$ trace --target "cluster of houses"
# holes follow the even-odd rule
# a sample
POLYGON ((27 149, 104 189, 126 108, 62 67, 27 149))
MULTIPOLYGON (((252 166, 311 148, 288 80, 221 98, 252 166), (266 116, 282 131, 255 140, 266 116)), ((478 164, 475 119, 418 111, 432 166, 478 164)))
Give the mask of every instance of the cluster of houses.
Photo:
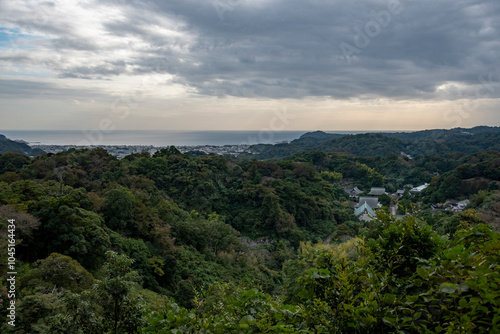
POLYGON ((428 182, 424 184, 416 187, 412 186, 414 185, 408 184, 404 185, 402 189, 398 189, 391 197, 402 197, 405 193, 408 188, 409 193, 412 194, 419 194, 429 186, 428 182))
POLYGON ((349 195, 351 201, 356 202, 355 210, 355 214, 360 220, 365 221, 371 221, 375 215, 375 211, 382 207, 381 203, 379 203, 378 195, 379 196, 386 194, 385 188, 377 187, 372 187, 370 191, 367 196, 362 196, 365 192, 361 190, 356 186, 354 187, 347 185, 344 189, 349 195))
POLYGON ((381 209, 381 205, 378 201, 378 197, 366 197, 364 196, 359 198, 359 201, 355 208, 354 214, 362 221, 372 221, 375 216, 375 210, 381 209))
POLYGON ((467 198, 466 200, 459 201, 455 200, 448 200, 448 201, 444 203, 432 204, 431 207, 431 212, 445 211, 462 212, 465 208, 470 202, 467 198))
MULTIPOLYGON (((395 193, 389 194, 387 193, 385 188, 381 187, 372 187, 366 197, 365 192, 352 184, 345 184, 344 189, 349 195, 350 200, 356 203, 354 214, 362 221, 372 221, 376 215, 375 212, 383 206, 379 201, 379 196, 383 195, 387 195, 394 199, 402 197, 407 191, 411 194, 419 194, 427 188, 430 184, 426 183, 416 187, 410 184, 405 185, 402 189, 398 189, 395 193)), ((443 204, 437 204, 432 206, 432 211, 447 210, 458 212, 462 211, 466 207, 469 202, 468 200, 460 201, 456 201, 450 200, 443 204)), ((395 216, 397 212, 397 205, 389 205, 390 213, 395 216)))

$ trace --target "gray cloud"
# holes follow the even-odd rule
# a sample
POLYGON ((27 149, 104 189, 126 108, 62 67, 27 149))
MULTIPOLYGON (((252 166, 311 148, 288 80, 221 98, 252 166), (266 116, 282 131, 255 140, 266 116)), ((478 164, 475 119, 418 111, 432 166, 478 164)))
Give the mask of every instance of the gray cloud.
POLYGON ((191 55, 201 66, 192 66, 188 63, 178 64, 166 57, 186 83, 196 88, 202 94, 219 95, 286 97, 301 97, 307 95, 321 95, 344 98, 366 95, 376 95, 394 98, 433 98, 436 87, 451 81, 476 86, 478 74, 488 74, 499 66, 494 56, 499 49, 495 39, 499 31, 498 23, 500 4, 489 1, 471 3, 463 1, 425 1, 417 2, 401 1, 402 13, 392 15, 386 27, 380 27, 380 33, 370 39, 369 45, 363 47, 350 64, 346 63, 339 45, 343 42, 356 47, 355 36, 375 19, 369 14, 387 10, 388 1, 311 3, 302 1, 280 1, 257 8, 235 4, 231 11, 227 11, 222 22, 209 3, 202 7, 179 1, 171 1, 157 4, 165 12, 177 12, 199 36, 197 43, 191 46, 191 55))
MULTIPOLYGON (((488 0, 469 1, 459 0, 430 1, 388 0, 329 1, 297 0, 263 1, 223 0, 195 1, 191 0, 145 1, 108 0, 99 2, 96 12, 118 10, 123 14, 106 18, 90 27, 100 32, 89 37, 80 35, 78 25, 85 23, 62 18, 57 3, 45 5, 43 13, 50 18, 31 26, 32 30, 49 35, 39 46, 60 56, 60 61, 37 60, 55 71, 60 78, 104 79, 124 75, 167 73, 175 75, 174 82, 190 87, 201 95, 284 98, 302 98, 308 96, 329 96, 339 99, 358 97, 385 97, 395 99, 456 99, 465 95, 472 99, 483 85, 478 77, 492 75, 488 97, 500 97, 499 65, 500 2, 488 0), (341 49, 342 42, 358 51, 346 58, 341 49), (376 16, 398 3, 398 11, 388 17, 376 16), (77 64, 71 59, 88 53, 89 61, 77 64), (447 83, 456 83, 457 89, 437 90, 447 83)), ((17 11, 21 18, 9 20, 11 25, 26 24, 30 14, 17 11)), ((81 8, 89 8, 96 3, 81 1, 81 8)), ((28 56, 21 54, 19 60, 25 62, 28 56)), ((32 55, 28 57, 35 63, 37 58, 32 55)))
POLYGON ((85 99, 108 98, 105 94, 96 91, 92 89, 88 89, 65 87, 52 83, 48 83, 41 80, 11 79, 0 79, 0 98, 5 99, 20 99, 24 98, 37 99, 66 99, 70 98, 79 99, 85 99))

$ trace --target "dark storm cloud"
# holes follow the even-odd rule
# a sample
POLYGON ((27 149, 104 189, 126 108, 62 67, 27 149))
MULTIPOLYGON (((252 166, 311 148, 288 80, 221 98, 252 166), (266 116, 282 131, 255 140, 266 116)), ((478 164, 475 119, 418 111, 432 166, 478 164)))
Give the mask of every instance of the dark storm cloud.
POLYGON ((58 36, 46 44, 55 52, 80 51, 90 52, 98 57, 111 51, 122 49, 133 53, 122 59, 115 59, 115 54, 97 64, 53 65, 59 77, 95 79, 124 75, 167 73, 175 75, 174 82, 189 86, 202 95, 286 98, 301 98, 307 96, 328 96, 341 99, 356 97, 384 97, 398 99, 457 99, 465 91, 468 97, 478 97, 474 92, 484 86, 481 76, 489 80, 490 97, 500 97, 499 75, 500 71, 499 59, 500 2, 488 0, 469 1, 444 0, 440 1, 380 0, 337 1, 299 0, 258 1, 226 0, 112 1, 98 2, 125 13, 122 17, 105 19, 100 25, 104 32, 93 40, 79 38, 57 20, 44 22, 44 30, 58 36), (106 43, 109 36, 131 40, 126 44, 106 43), (448 83, 457 85, 456 89, 436 90, 448 83), (169 29, 173 34, 162 33, 161 28, 169 29))
POLYGON ((193 2, 173 1, 155 3, 156 10, 179 16, 198 38, 189 47, 190 61, 179 63, 175 54, 166 54, 163 60, 183 82, 195 88, 202 94, 219 95, 286 97, 302 97, 308 95, 320 95, 340 98, 373 95, 395 98, 434 98, 437 87, 450 81, 468 85, 479 85, 478 76, 496 72, 499 64, 496 56, 500 50, 497 40, 500 19, 500 3, 491 1, 375 1, 335 2, 301 1, 266 1, 259 5, 236 1, 193 2), (345 43, 359 50, 348 59, 340 44, 345 43), (382 11, 391 15, 388 20, 376 21, 382 11), (369 44, 355 43, 367 35, 369 44), (397 9, 390 14, 390 5, 397 9), (217 11, 217 3, 222 10, 217 11))

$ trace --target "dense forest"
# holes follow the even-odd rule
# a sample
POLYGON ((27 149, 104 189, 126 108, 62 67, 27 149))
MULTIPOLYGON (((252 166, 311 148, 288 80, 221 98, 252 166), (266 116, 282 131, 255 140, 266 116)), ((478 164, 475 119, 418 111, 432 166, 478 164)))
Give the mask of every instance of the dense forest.
POLYGON ((326 152, 339 152, 368 157, 383 156, 393 153, 400 154, 400 152, 413 156, 428 156, 455 153, 474 153, 493 150, 500 151, 500 127, 479 126, 470 129, 458 128, 447 130, 428 130, 413 132, 381 133, 368 133, 353 135, 332 134, 319 131, 307 133, 290 143, 283 143, 274 145, 264 144, 259 144, 251 146, 251 153, 246 156, 262 159, 282 158, 297 153, 314 150, 326 152))
MULTIPOLYGON (((414 139, 377 135, 346 136, 330 139, 350 150, 339 151, 323 145, 321 132, 303 138, 312 149, 292 152, 279 159, 232 158, 214 155, 182 153, 172 146, 153 153, 133 154, 119 160, 102 149, 72 149, 65 152, 28 157, 17 151, 0 154, 0 249, 7 249, 9 219, 16 220, 16 327, 2 321, 1 333, 374 333, 487 333, 500 332, 500 155, 494 133, 478 132, 468 136, 484 136, 475 143, 464 139, 462 152, 436 147, 437 139, 429 139, 429 152, 410 158, 400 155, 402 141, 414 139), (368 192, 371 187, 385 187, 390 194, 408 184, 431 184, 422 194, 405 193, 401 198, 387 198, 374 221, 362 222, 357 217, 342 184, 348 182, 368 192), (432 211, 430 205, 452 200, 470 199, 470 204, 462 212, 432 211), (396 217, 389 214, 389 204, 395 204, 404 214, 396 217), (395 146, 390 151, 377 140, 395 146)), ((0 258, 2 284, 0 317, 8 320, 7 256, 0 258)))

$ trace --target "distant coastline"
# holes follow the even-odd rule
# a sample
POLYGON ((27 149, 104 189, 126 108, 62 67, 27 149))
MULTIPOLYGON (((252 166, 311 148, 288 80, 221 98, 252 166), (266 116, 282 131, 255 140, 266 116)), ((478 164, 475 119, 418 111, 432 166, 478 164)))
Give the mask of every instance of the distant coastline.
MULTIPOLYGON (((12 140, 21 140, 29 145, 84 145, 82 142, 96 146, 138 145, 162 147, 171 145, 178 146, 211 145, 221 146, 226 145, 240 145, 273 144, 295 140, 308 131, 272 131, 268 130, 242 131, 188 131, 166 130, 115 130, 108 133, 96 132, 89 130, 0 130, 0 133, 12 140)), ((355 134, 381 131, 325 131, 329 133, 348 134, 355 134)), ((382 131, 387 133, 397 131, 382 131)))

